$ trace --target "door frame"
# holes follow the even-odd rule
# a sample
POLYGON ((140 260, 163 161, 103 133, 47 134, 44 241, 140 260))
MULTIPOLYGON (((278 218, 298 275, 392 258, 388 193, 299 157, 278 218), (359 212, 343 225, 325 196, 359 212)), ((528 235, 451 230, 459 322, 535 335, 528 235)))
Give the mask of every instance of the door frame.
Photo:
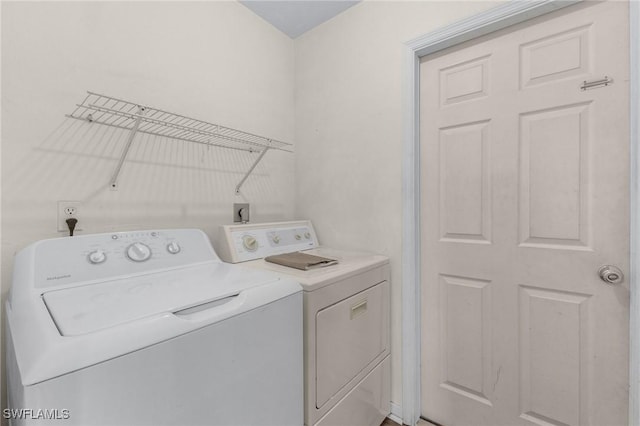
MULTIPOLYGON (((403 137, 403 179, 402 308, 402 419, 404 424, 415 425, 420 418, 421 410, 420 379, 421 341, 421 298, 420 265, 421 253, 420 168, 419 107, 420 75, 419 71, 421 58, 444 49, 583 1, 579 0, 536 0, 532 1, 510 1, 473 16, 411 40, 405 43, 405 61, 403 81, 404 108, 403 137)), ((640 281, 640 105, 640 1, 630 0, 630 130, 630 269, 629 273, 630 301, 630 354, 629 425, 640 426, 640 295, 637 288, 640 281)))

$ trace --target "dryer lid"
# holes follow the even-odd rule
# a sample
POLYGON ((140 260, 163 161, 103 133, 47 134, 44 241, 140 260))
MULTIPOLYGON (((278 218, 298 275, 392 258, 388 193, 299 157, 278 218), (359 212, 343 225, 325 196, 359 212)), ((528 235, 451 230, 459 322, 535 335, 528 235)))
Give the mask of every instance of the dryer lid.
POLYGON ((206 303, 236 295, 244 289, 274 281, 273 277, 256 276, 251 279, 240 279, 233 268, 221 263, 208 263, 191 267, 121 279, 106 281, 95 284, 50 291, 43 294, 45 304, 61 335, 66 336, 74 336, 86 334, 160 314, 169 314, 206 303))

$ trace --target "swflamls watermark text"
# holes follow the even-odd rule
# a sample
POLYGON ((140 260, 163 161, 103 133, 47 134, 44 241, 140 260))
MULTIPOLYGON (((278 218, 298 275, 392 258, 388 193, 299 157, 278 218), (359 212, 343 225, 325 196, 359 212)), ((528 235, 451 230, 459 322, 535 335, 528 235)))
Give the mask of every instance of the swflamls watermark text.
POLYGON ((65 420, 70 418, 70 410, 66 409, 28 409, 24 408, 18 409, 11 409, 7 408, 2 411, 2 415, 4 419, 25 420, 65 420))

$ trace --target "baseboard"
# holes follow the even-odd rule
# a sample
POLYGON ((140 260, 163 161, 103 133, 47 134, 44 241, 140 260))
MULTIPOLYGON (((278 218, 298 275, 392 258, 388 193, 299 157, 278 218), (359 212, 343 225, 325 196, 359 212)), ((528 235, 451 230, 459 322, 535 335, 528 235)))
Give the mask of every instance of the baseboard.
POLYGON ((391 402, 390 404, 391 408, 391 412, 388 417, 389 418, 395 422, 401 425, 403 424, 402 419, 402 407, 398 404, 391 402))

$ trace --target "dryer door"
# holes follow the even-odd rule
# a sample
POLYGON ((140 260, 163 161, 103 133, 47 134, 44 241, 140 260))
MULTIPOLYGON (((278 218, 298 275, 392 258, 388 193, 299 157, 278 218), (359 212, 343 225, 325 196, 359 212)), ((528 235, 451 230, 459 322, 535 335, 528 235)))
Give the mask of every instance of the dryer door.
POLYGON ((386 300, 389 290, 388 282, 384 281, 322 310, 317 313, 316 320, 317 337, 316 390, 316 407, 320 408, 337 392, 357 375, 368 367, 372 367, 375 362, 388 352, 389 309, 386 300))

